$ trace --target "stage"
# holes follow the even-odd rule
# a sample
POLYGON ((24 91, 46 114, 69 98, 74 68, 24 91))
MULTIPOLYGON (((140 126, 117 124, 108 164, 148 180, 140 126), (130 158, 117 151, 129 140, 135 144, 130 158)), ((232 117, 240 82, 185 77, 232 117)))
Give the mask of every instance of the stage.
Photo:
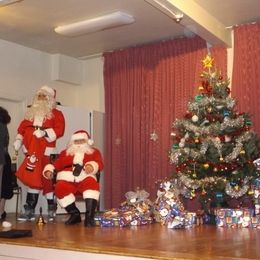
POLYGON ((15 214, 8 214, 6 220, 12 223, 12 229, 28 229, 32 230, 32 237, 17 238, 13 239, 0 238, 0 259, 53 259, 62 257, 62 260, 69 259, 105 259, 137 259, 223 259, 260 259, 260 230, 243 228, 236 229, 228 228, 219 228, 209 225, 196 226, 189 229, 180 229, 178 230, 170 229, 157 223, 151 225, 127 227, 122 228, 118 227, 96 227, 90 228, 84 227, 83 222, 73 226, 65 226, 63 222, 68 217, 65 215, 59 215, 56 219, 55 223, 49 223, 42 225, 38 225, 34 222, 19 222, 15 220, 15 214))

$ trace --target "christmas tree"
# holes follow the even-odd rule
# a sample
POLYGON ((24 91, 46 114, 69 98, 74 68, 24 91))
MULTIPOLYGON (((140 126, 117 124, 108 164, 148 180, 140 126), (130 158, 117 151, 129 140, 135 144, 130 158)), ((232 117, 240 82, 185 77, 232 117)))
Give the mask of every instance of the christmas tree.
POLYGON ((203 61, 204 70, 201 75, 201 84, 198 89, 198 93, 188 104, 188 110, 183 118, 175 120, 171 134, 174 141, 169 153, 170 162, 176 166, 176 172, 175 176, 178 180, 180 192, 185 198, 193 199, 198 197, 204 208, 220 206, 231 206, 225 202, 238 201, 232 206, 240 208, 242 198, 253 198, 253 191, 251 187, 252 182, 258 177, 259 173, 256 168, 254 162, 259 156, 258 137, 255 132, 251 129, 252 125, 249 114, 245 113, 239 113, 236 109, 236 101, 230 96, 229 79, 223 79, 221 74, 213 65, 213 59, 208 54, 203 61))

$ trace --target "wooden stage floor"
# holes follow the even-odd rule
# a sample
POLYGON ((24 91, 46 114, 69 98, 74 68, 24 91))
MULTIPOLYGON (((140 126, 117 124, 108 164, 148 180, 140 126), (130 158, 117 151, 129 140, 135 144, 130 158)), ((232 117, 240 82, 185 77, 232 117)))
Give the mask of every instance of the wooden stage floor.
POLYGON ((170 229, 157 223, 144 226, 122 228, 118 227, 103 228, 99 227, 85 228, 83 222, 73 226, 65 226, 63 222, 68 217, 64 215, 59 215, 56 219, 55 223, 46 224, 42 226, 38 225, 34 222, 16 222, 14 214, 8 214, 7 221, 12 222, 12 229, 32 229, 33 237, 20 238, 12 239, 0 238, 0 243, 2 246, 6 244, 10 245, 29 246, 62 250, 70 250, 80 252, 86 252, 110 255, 138 257, 153 259, 230 259, 260 259, 260 230, 242 228, 238 229, 226 228, 219 228, 210 225, 196 226, 190 229, 182 229, 176 230, 170 229))

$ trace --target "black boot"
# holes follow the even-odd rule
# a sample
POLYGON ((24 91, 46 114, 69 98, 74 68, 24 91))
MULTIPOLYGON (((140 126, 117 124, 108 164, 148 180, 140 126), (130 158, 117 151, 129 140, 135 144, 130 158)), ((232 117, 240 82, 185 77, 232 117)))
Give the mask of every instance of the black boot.
POLYGON ((57 206, 54 200, 55 199, 47 199, 48 207, 48 222, 50 222, 54 221, 54 219, 56 215, 57 206))
POLYGON ((24 206, 25 212, 19 216, 18 217, 17 219, 21 221, 34 221, 35 219, 35 208, 37 204, 38 200, 39 194, 33 193, 27 193, 26 204, 24 206))
POLYGON ((94 226, 95 226, 95 219, 94 221, 95 212, 97 205, 97 200, 93 199, 85 199, 86 209, 84 225, 89 227, 94 226))
POLYGON ((65 208, 65 209, 70 215, 69 219, 64 223, 67 225, 71 225, 76 224, 81 222, 81 219, 80 212, 76 206, 75 202, 71 204, 66 207, 65 208))

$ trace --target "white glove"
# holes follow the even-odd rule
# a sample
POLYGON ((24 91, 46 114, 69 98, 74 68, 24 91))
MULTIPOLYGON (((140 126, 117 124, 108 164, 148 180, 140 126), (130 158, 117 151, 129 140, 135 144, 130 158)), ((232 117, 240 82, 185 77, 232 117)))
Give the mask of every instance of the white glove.
POLYGON ((46 134, 46 132, 42 130, 38 129, 34 131, 33 134, 34 135, 38 138, 41 138, 45 136, 46 134))
POLYGON ((22 140, 20 139, 16 139, 13 144, 13 146, 15 150, 16 151, 17 151, 21 148, 22 142, 22 140))

